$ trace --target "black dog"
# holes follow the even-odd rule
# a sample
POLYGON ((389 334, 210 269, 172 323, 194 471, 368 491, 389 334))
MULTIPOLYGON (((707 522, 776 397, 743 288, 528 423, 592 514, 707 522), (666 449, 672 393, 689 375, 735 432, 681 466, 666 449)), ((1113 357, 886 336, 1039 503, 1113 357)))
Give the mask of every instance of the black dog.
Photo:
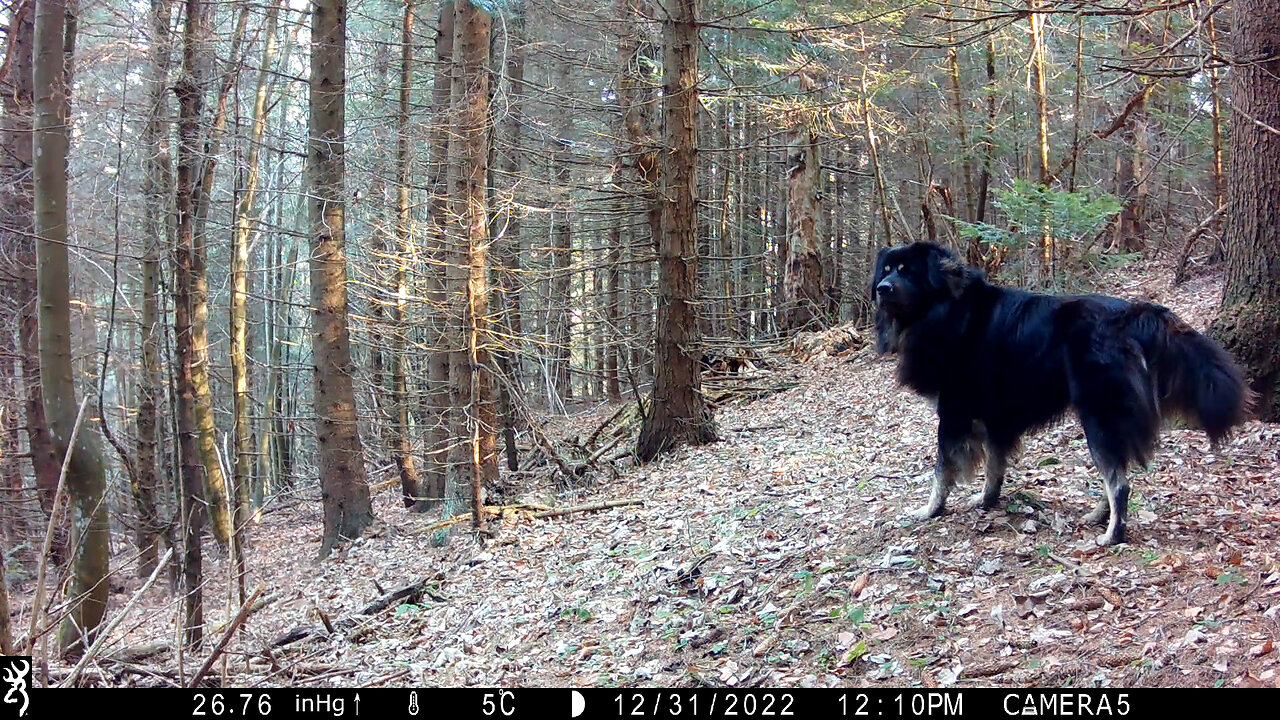
POLYGON ((979 270, 967 268, 948 250, 926 242, 881 250, 872 283, 879 351, 899 353, 898 380, 935 402, 938 416, 938 456, 931 498, 918 514, 922 519, 941 515, 952 486, 971 475, 985 454, 985 485, 973 504, 988 509, 997 503, 1008 458, 1026 432, 1054 423, 1073 408, 1082 423, 1094 463, 1104 477, 1105 496, 1083 520, 1108 527, 1097 539, 1102 546, 1124 542, 1129 488, 1126 474, 1130 466, 1150 461, 1163 419, 1176 416, 1197 423, 1215 445, 1246 418, 1249 397, 1240 372, 1223 349, 1161 306, 1101 296, 1051 296, 991 285, 979 270))

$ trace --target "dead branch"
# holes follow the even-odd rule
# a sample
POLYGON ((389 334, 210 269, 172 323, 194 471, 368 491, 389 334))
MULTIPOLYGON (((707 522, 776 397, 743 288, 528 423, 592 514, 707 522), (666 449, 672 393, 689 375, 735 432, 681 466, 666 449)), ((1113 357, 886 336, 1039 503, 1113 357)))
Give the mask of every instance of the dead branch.
MULTIPOLYGON (((280 597, 280 593, 271 593, 260 598, 253 604, 249 611, 250 614, 254 613, 263 608, 277 601, 280 597)), ((229 626, 230 621, 220 625, 213 630, 211 634, 220 634, 229 626)))
POLYGON ((1225 213, 1231 203, 1224 203, 1195 227, 1186 238, 1179 256, 1174 275, 1174 285, 1179 285, 1187 279, 1187 265, 1192 247, 1197 239, 1219 218, 1225 213))
POLYGON ((628 404, 621 404, 617 410, 611 415, 593 431, 584 444, 584 447, 591 447, 596 441, 605 428, 611 425, 626 411, 632 407, 628 404))
POLYGON ((541 519, 555 517, 581 512, 586 512, 628 506, 645 504, 643 499, 626 499, 620 500, 606 501, 543 511, 534 514, 534 518, 541 519))
POLYGON ((1051 184, 1076 161, 1080 154, 1089 148, 1095 140, 1106 139, 1119 130, 1127 123, 1129 117, 1146 98, 1154 84, 1145 84, 1131 96, 1122 110, 1108 125, 1100 127, 1094 130, 1064 158, 1057 168, 1049 175, 1046 181, 1046 185, 1051 184))
POLYGON ((140 661, 171 650, 172 644, 167 641, 159 641, 138 646, 128 647, 117 650, 105 656, 103 659, 127 665, 140 661))
POLYGON ((223 652, 238 628, 245 622, 251 613, 255 602, 266 587, 260 583, 242 606, 219 640, 213 650, 197 672, 188 683, 187 688, 193 688, 198 687, 200 682, 223 652))
POLYGON ((98 653, 106 642, 111 633, 129 613, 138 602, 142 596, 154 583, 159 576, 161 570, 166 567, 173 554, 173 548, 169 547, 165 553, 143 585, 136 591, 122 610, 99 632, 96 640, 85 652, 74 667, 66 680, 59 687, 72 687, 77 681, 85 667, 98 653))
POLYGON ((580 474, 571 469, 566 460, 557 452, 552 444, 538 426, 536 422, 530 421, 528 425, 535 442, 543 451, 558 467, 566 479, 570 479, 580 476, 580 474))
POLYGON ((421 599, 425 595, 438 602, 443 602, 446 598, 438 594, 438 590, 434 586, 438 579, 437 575, 432 577, 423 578, 411 584, 385 594, 368 604, 358 611, 357 615, 372 615, 382 611, 395 604, 405 603, 410 604, 417 604, 421 599))

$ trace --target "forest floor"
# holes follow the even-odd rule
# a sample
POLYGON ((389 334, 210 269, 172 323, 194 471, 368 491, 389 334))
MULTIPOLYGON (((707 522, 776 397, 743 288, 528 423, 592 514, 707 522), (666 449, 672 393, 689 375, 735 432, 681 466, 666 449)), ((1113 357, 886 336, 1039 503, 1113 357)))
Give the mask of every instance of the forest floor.
MULTIPOLYGON (((1275 643, 1280 627, 1280 427, 1249 423, 1217 454, 1200 432, 1168 429, 1152 467, 1135 475, 1128 545, 1105 549, 1094 546, 1095 529, 1077 523, 1101 488, 1075 420, 1029 437, 995 512, 963 509, 921 524, 906 515, 926 500, 934 452, 934 414, 927 402, 894 385, 892 361, 863 351, 844 358, 823 357, 788 368, 800 384, 792 389, 718 412, 721 442, 680 451, 571 493, 535 483, 508 500, 559 506, 606 500, 642 499, 641 505, 541 519, 517 510, 494 520, 499 536, 481 547, 461 525, 444 547, 432 547, 423 529, 440 518, 403 511, 394 487, 376 496, 379 530, 328 561, 317 562, 321 506, 311 500, 269 512, 254 530, 249 587, 262 583, 270 602, 251 616, 215 673, 228 685, 613 686, 1051 685, 1060 686, 1280 685, 1275 643), (425 579, 430 587, 420 598, 344 624, 383 592, 425 579), (273 647, 290 629, 303 638, 273 647), (321 612, 337 631, 322 630, 321 612)), ((1101 291, 1162 302, 1201 329, 1214 314, 1221 284, 1211 276, 1171 288, 1167 269, 1154 266, 1111 274, 1101 291)), ((178 606, 166 589, 154 587, 116 632, 111 651, 173 639, 178 606)), ((177 682, 177 661, 169 651, 149 658, 99 664, 97 683, 151 685, 177 682)), ((232 616, 224 558, 208 563, 211 625, 232 616)), ((556 422, 562 432, 589 432, 612 411, 598 407, 556 422)), ((130 597, 127 590, 112 597, 115 611, 130 597)))

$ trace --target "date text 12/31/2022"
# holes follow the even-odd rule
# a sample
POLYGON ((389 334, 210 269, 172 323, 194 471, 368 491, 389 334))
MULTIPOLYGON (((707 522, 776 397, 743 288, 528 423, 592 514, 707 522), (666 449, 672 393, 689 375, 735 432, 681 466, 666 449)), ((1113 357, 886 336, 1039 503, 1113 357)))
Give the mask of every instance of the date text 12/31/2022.
POLYGON ((961 717, 967 714, 1046 717, 1122 717, 1130 715, 1129 693, 1094 689, 1080 691, 1051 690, 1010 692, 989 688, 960 691, 921 690, 909 691, 872 690, 851 692, 813 691, 638 691, 618 693, 613 698, 617 717, 804 717, 819 709, 824 716, 858 717, 961 717), (815 694, 827 698, 826 702, 816 702, 815 694))

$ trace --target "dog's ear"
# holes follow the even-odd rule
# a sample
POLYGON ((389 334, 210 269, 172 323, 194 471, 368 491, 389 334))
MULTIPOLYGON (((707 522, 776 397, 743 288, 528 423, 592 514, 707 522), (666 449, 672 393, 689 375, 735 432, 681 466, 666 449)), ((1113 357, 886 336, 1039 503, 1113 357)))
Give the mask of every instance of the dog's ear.
POLYGON ((948 253, 944 256, 935 256, 930 264, 930 279, 934 285, 940 289, 945 290, 954 298, 959 298, 978 273, 970 269, 961 261, 948 253))
POLYGON ((872 277, 869 290, 870 299, 874 302, 877 298, 876 288, 883 279, 885 275, 884 271, 885 261, 891 248, 885 247, 880 250, 877 255, 874 263, 872 277))

